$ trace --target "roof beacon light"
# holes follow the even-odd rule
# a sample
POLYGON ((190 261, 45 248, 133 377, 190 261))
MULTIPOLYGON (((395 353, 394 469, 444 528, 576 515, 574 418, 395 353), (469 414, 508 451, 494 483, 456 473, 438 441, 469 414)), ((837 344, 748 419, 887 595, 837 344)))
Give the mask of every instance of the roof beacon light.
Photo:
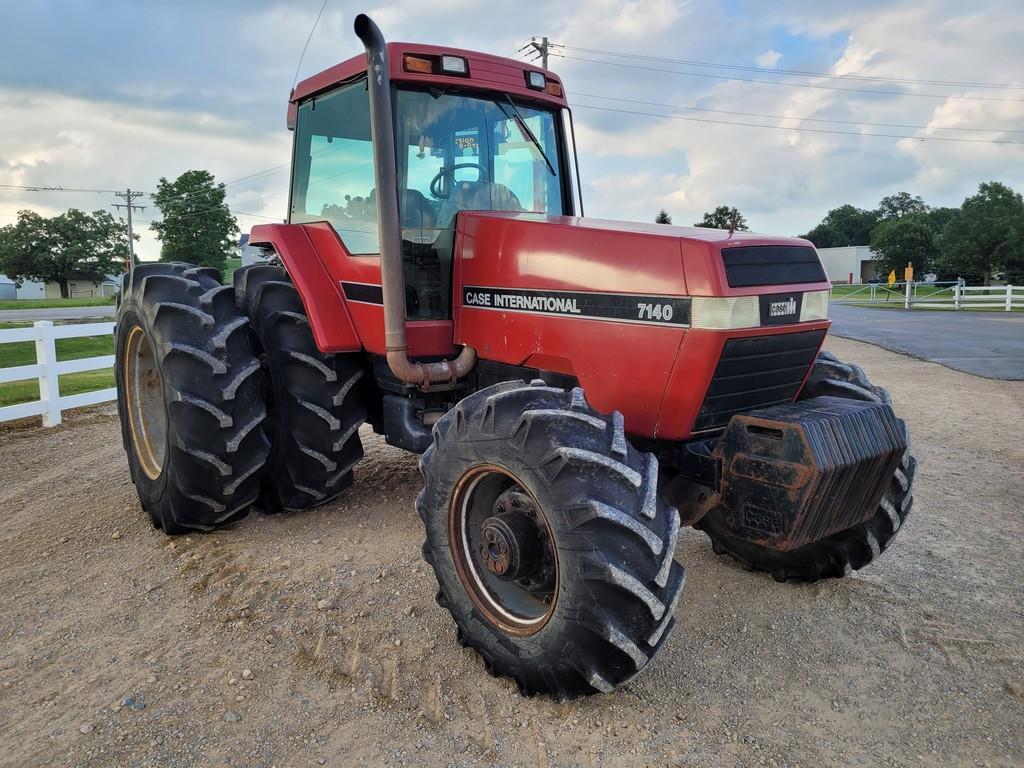
POLYGON ((527 71, 526 74, 528 86, 533 89, 543 91, 546 86, 546 78, 544 73, 535 71, 527 71))
POLYGON ((445 55, 441 57, 441 68, 444 73, 448 74, 466 76, 468 75, 468 66, 465 58, 453 56, 445 55))

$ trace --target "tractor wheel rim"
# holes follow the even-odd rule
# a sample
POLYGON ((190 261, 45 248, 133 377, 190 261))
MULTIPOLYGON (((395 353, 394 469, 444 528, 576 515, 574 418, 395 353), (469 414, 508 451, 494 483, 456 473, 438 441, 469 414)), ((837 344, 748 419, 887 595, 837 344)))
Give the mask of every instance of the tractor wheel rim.
POLYGON ((149 479, 156 480, 163 470, 166 454, 167 418, 163 398, 162 379, 153 349, 143 329, 137 325, 130 329, 125 348, 124 374, 126 406, 133 448, 140 467, 149 479))
POLYGON ((457 484, 450 504, 448 526, 450 549, 460 582, 477 609, 492 624, 509 635, 524 636, 539 632, 555 612, 559 589, 559 571, 557 551, 550 523, 536 497, 515 475, 498 465, 487 464, 474 466, 464 474, 457 484))

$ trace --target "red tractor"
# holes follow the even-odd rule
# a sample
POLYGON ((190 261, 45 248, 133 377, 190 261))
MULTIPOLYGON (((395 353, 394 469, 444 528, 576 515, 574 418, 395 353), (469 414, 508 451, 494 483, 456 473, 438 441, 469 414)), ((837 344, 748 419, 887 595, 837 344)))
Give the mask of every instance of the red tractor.
POLYGON ((418 44, 385 43, 375 23, 361 14, 354 25, 367 51, 298 84, 289 100, 288 123, 294 134, 289 223, 254 227, 250 241, 264 248, 269 263, 242 268, 226 287, 216 270, 171 263, 140 264, 125 287, 117 321, 117 374, 124 443, 142 505, 167 535, 211 529, 237 521, 254 505, 270 513, 304 510, 333 500, 349 486, 362 453, 358 428, 366 421, 390 444, 420 454, 424 486, 416 505, 427 534, 422 554, 436 572, 439 603, 453 614, 460 642, 478 651, 490 672, 511 676, 524 694, 548 692, 562 699, 615 688, 641 671, 669 638, 685 576, 673 553, 682 524, 705 530, 715 550, 781 580, 816 581, 864 567, 888 547, 910 510, 915 467, 904 423, 893 415, 890 398, 857 368, 823 352, 830 285, 812 244, 793 238, 582 218, 570 112, 560 79, 548 70, 485 54, 418 44))

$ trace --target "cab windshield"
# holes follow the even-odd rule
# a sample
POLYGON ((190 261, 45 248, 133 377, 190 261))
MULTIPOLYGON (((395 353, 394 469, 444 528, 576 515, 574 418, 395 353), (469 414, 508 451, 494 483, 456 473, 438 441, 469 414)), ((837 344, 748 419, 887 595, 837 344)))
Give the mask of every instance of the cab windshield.
POLYGON ((514 103, 506 97, 484 98, 450 93, 404 90, 397 93, 397 118, 400 186, 405 189, 402 216, 404 227, 437 231, 452 228, 454 215, 461 210, 527 211, 554 214, 563 213, 563 194, 559 171, 555 121, 552 112, 514 103))
POLYGON ((449 316, 452 251, 456 213, 465 210, 510 211, 563 214, 564 195, 555 115, 549 111, 513 102, 506 96, 480 97, 434 90, 398 90, 396 105, 396 140, 402 224, 407 286, 412 286, 417 296, 408 298, 408 317, 432 318, 449 316))

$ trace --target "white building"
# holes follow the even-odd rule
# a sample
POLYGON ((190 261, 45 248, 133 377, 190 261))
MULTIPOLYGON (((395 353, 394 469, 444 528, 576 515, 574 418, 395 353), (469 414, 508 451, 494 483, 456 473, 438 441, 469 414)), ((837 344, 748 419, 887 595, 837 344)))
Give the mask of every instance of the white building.
POLYGON ((868 245, 843 247, 819 248, 817 251, 830 281, 846 283, 865 283, 878 277, 874 255, 868 245))
MULTIPOLYGON (((20 287, 16 285, 14 280, 0 273, 0 300, 43 299, 61 299, 60 285, 55 282, 45 283, 37 281, 25 280, 20 287)), ((94 283, 88 280, 74 279, 70 280, 68 284, 70 298, 82 298, 105 297, 114 295, 120 290, 120 276, 109 275, 99 283, 94 283)))
POLYGON ((17 286, 14 280, 0 273, 0 300, 31 299, 41 299, 46 298, 46 287, 42 282, 30 281, 23 282, 21 286, 17 286))
POLYGON ((266 260, 263 249, 249 244, 250 235, 246 233, 241 235, 239 241, 240 255, 242 266, 248 266, 257 263, 265 262, 266 260))

